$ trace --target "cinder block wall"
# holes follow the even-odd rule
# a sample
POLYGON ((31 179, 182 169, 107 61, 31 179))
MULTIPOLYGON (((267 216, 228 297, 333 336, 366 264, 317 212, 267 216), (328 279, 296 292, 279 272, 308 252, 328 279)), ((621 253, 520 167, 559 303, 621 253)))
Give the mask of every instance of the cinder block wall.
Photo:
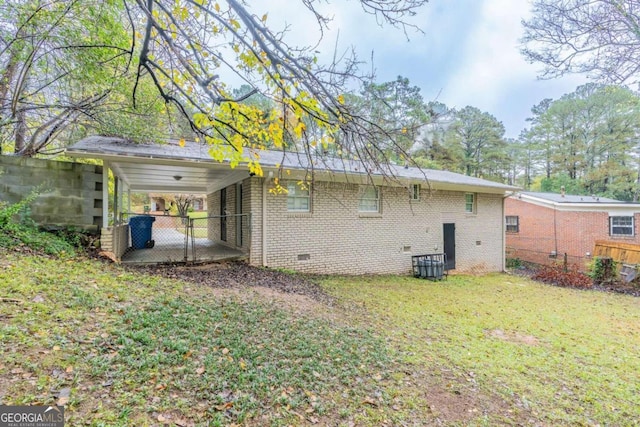
MULTIPOLYGON (((566 253, 570 256, 585 257, 587 253, 593 254, 596 240, 620 241, 626 243, 640 244, 640 236, 638 236, 638 222, 640 218, 640 214, 634 214, 634 236, 609 236, 609 212, 557 211, 549 207, 540 206, 513 198, 508 198, 505 203, 505 215, 518 215, 520 224, 518 233, 506 233, 506 247, 542 252, 548 254, 556 249, 556 237, 557 239, 557 252, 559 256, 566 253)), ((539 262, 534 259, 525 259, 534 262, 539 262)), ((527 253, 522 250, 521 254, 527 253)))
POLYGON ((71 226, 87 230, 97 231, 98 227, 102 221, 102 166, 11 156, 0 156, 0 200, 14 203, 26 197, 31 191, 40 186, 40 195, 30 206, 32 219, 37 223, 44 226, 71 226))
MULTIPOLYGON (((411 255, 443 252, 443 223, 456 223, 456 271, 465 272, 501 271, 504 255, 502 227, 503 219, 501 195, 478 194, 477 214, 466 214, 464 192, 429 192, 423 188, 420 201, 410 201, 407 189, 386 187, 381 188, 381 214, 358 213, 359 186, 354 184, 319 182, 314 185, 312 192, 312 207, 309 213, 287 212, 287 195, 267 194, 267 266, 306 272, 342 274, 379 274, 384 273, 407 274, 411 272, 411 255)), ((254 178, 245 183, 245 205, 252 215, 250 264, 262 266, 262 205, 263 179, 254 178)), ((210 208, 219 209, 219 193, 209 195, 210 208)), ((233 190, 231 186, 227 191, 227 198, 233 190)))

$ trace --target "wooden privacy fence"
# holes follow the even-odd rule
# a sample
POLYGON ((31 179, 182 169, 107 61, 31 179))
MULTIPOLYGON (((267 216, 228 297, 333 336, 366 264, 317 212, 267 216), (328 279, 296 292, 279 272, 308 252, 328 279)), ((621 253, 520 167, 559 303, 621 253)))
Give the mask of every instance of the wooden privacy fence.
POLYGON ((640 264, 640 245, 619 242, 603 241, 596 241, 595 244, 594 257, 608 257, 619 263, 636 265, 634 264, 640 264))

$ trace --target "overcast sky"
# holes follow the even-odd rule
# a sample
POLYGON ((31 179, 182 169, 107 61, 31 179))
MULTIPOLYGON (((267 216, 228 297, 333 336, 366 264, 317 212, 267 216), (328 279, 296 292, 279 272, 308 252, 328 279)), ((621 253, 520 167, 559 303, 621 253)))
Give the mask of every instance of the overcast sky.
MULTIPOLYGON (((330 33, 326 34, 321 49, 326 52, 332 51, 338 35, 338 45, 343 49, 354 45, 360 59, 370 62, 372 52, 378 82, 392 81, 399 75, 409 78, 411 84, 420 87, 425 101, 436 99, 450 107, 462 108, 470 105, 492 114, 505 125, 507 137, 516 138, 526 125, 525 119, 530 116, 531 107, 545 98, 556 99, 587 81, 578 75, 552 80, 540 80, 536 78, 539 65, 529 65, 519 53, 519 39, 522 35, 521 19, 529 16, 529 0, 432 0, 412 19, 425 33, 409 32, 409 42, 402 31, 388 26, 380 27, 374 17, 364 13, 357 0, 329 0, 328 4, 319 2, 319 6, 325 13, 334 17, 330 33)), ((293 7, 297 2, 293 0, 271 0, 254 7, 256 12, 268 11, 270 24, 285 22, 291 26, 291 32, 287 38, 301 44, 306 41, 313 42, 318 36, 311 16, 293 7)))

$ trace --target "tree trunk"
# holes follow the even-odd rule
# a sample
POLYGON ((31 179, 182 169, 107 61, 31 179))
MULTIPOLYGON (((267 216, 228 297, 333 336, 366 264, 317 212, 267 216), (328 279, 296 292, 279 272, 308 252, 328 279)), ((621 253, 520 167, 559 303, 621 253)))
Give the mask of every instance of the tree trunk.
POLYGON ((17 121, 15 129, 15 146, 14 150, 15 154, 21 154, 25 151, 26 137, 27 131, 26 118, 26 114, 24 110, 20 109, 16 115, 16 121, 17 121))
POLYGON ((17 67, 13 55, 12 55, 6 68, 0 79, 0 112, 2 112, 9 104, 7 96, 9 93, 9 89, 11 85, 12 80, 17 67))

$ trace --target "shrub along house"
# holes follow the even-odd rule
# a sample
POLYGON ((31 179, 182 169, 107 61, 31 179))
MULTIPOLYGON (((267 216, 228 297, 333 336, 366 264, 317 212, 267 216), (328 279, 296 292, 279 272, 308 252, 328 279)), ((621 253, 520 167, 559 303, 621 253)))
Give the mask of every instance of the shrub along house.
MULTIPOLYGON (((350 274, 387 273, 410 273, 412 255, 447 253, 449 268, 464 272, 502 271, 504 267, 504 197, 513 187, 451 172, 390 166, 398 179, 390 180, 380 175, 363 173, 359 164, 326 157, 309 158, 302 154, 271 151, 259 152, 264 177, 252 176, 241 166, 233 169, 210 158, 207 146, 188 142, 183 148, 176 143, 158 144, 133 144, 116 138, 89 137, 68 148, 68 155, 104 160, 105 171, 111 170, 116 178, 116 191, 203 193, 207 195, 207 239, 217 245, 242 251, 252 265, 291 269, 304 272, 350 274), (274 194, 270 191, 280 171, 280 184, 289 190, 286 194, 274 194), (313 167, 314 181, 306 188, 298 185, 313 167)), ((126 224, 109 224, 103 223, 103 239, 119 259, 128 247, 126 224)), ((110 197, 117 213, 123 208, 117 194, 110 197)), ((107 212, 107 202, 102 208, 107 212)))
POLYGON ((521 192, 508 197, 505 204, 506 243, 509 256, 536 263, 545 264, 552 258, 559 257, 566 253, 574 262, 585 261, 593 255, 596 241, 604 241, 628 244, 640 244, 637 225, 640 215, 640 204, 620 201, 603 197, 570 195, 562 193, 521 192))

